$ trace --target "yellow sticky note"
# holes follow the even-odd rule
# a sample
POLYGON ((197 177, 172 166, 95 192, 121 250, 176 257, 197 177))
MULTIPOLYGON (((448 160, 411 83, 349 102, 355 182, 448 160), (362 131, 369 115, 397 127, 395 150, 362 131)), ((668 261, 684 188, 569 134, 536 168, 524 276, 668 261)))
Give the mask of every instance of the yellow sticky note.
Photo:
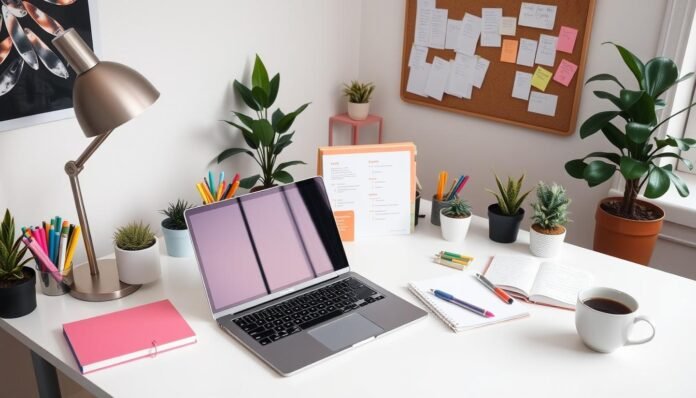
POLYGON ((548 84, 552 77, 552 72, 549 71, 541 67, 538 67, 532 77, 531 85, 540 90, 544 92, 548 84))
POLYGON ((500 61, 510 63, 516 63, 518 44, 517 40, 504 39, 502 45, 501 56, 500 61))

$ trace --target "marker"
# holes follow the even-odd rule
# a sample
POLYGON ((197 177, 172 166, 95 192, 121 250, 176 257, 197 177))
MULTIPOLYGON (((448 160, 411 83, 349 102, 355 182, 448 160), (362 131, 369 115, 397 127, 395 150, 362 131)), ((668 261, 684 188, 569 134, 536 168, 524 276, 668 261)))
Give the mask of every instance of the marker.
POLYGON ((216 197, 216 193, 214 181, 212 171, 209 170, 208 173, 208 181, 211 195, 214 199, 216 197))
POLYGON ((461 259, 463 261, 471 262, 475 259, 472 257, 459 254, 451 252, 444 251, 440 251, 440 255, 448 256, 449 257, 461 259))
POLYGON ((226 199, 232 198, 235 194, 240 184, 239 180, 238 182, 237 180, 233 185, 226 199))
POLYGON ((222 200, 227 199, 227 197, 231 189, 234 184, 228 184, 224 192, 221 197, 222 200))
POLYGON ((460 176, 456 181, 455 185, 446 198, 446 200, 452 200, 456 197, 458 193, 458 189, 461 185, 463 180, 464 180, 464 176, 460 176))
POLYGON ((223 197, 223 191, 225 187, 226 182, 224 180, 222 181, 221 181, 217 188, 216 201, 220 201, 223 197))
POLYGON ((500 288, 495 286, 495 285, 482 275, 477 273, 475 278, 477 279, 503 301, 511 305, 514 301, 509 295, 500 288))
POLYGON ((459 258, 456 258, 441 254, 440 254, 436 256, 443 260, 467 266, 469 265, 469 261, 463 260, 459 258))
POLYGON ((461 191, 468 181, 469 180, 469 176, 465 176, 462 182, 456 190, 456 194, 454 195, 458 195, 461 191))
POLYGON ((63 220, 60 236, 59 242, 58 259, 58 268, 60 272, 63 272, 65 265, 65 260, 67 252, 67 241, 69 229, 69 222, 63 220))
POLYGON ((63 270, 63 275, 67 275, 71 269, 73 257, 79 240, 80 232, 80 226, 78 225, 74 227, 74 229, 70 241, 67 251, 67 254, 65 262, 65 266, 63 270))
POLYGON ((494 317, 494 314, 484 309, 456 298, 450 294, 439 290, 435 290, 431 289, 431 292, 437 297, 443 300, 451 303, 484 317, 489 318, 494 317))
POLYGON ((434 260, 435 263, 455 269, 459 270, 463 270, 466 266, 466 265, 460 263, 456 263, 442 258, 436 257, 434 260))
POLYGON ((32 238, 23 237, 22 240, 23 242, 29 249, 35 257, 38 262, 42 265, 42 269, 49 272, 54 279, 58 282, 62 282, 63 278, 62 276, 55 266, 48 257, 44 254, 36 241, 32 238))

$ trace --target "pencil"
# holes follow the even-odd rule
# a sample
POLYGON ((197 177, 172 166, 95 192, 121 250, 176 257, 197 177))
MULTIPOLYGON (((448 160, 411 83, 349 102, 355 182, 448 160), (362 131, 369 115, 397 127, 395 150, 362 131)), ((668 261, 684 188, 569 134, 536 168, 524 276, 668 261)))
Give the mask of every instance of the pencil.
POLYGON ((220 201, 222 199, 223 195, 223 191, 225 187, 226 182, 224 181, 220 181, 219 185, 218 185, 216 197, 216 201, 220 201))
POLYGON ((225 199, 227 199, 232 198, 235 194, 239 186, 239 181, 236 181, 232 186, 228 195, 225 199))
POLYGON ((204 204, 210 204, 209 200, 208 202, 208 197, 207 192, 204 186, 204 183, 198 183, 196 186, 202 199, 204 204))
POLYGON ((72 236, 70 240, 65 261, 65 266, 63 272, 64 275, 68 274, 70 271, 74 254, 79 240, 80 232, 80 226, 78 225, 74 228, 72 236))
POLYGON ((231 190, 231 189, 234 184, 233 182, 232 184, 228 184, 225 190, 225 191, 222 196, 222 199, 228 199, 228 195, 231 190))
POLYGON ((443 180, 444 172, 441 171, 439 174, 438 181, 436 198, 440 201, 442 200, 443 192, 443 180))

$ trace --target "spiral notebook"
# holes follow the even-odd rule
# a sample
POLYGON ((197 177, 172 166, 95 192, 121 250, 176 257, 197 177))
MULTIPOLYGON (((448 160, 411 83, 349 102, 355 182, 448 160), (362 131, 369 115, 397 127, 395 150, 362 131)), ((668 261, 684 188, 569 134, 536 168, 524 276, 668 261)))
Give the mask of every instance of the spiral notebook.
POLYGON ((471 329, 529 316, 523 305, 516 301, 510 304, 504 302, 477 280, 473 272, 463 272, 455 275, 430 279, 409 283, 409 289, 434 313, 453 330, 457 332, 471 329), (431 293, 431 289, 438 289, 451 294, 457 298, 492 312, 495 316, 491 318, 486 318, 438 298, 431 293))

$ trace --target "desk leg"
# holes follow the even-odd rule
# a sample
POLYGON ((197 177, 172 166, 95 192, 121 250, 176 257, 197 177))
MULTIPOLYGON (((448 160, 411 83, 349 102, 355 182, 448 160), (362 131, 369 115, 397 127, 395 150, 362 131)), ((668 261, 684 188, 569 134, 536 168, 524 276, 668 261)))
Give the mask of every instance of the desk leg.
POLYGON ((60 388, 55 367, 31 350, 31 354, 35 377, 40 398, 60 398, 61 396, 60 388))

